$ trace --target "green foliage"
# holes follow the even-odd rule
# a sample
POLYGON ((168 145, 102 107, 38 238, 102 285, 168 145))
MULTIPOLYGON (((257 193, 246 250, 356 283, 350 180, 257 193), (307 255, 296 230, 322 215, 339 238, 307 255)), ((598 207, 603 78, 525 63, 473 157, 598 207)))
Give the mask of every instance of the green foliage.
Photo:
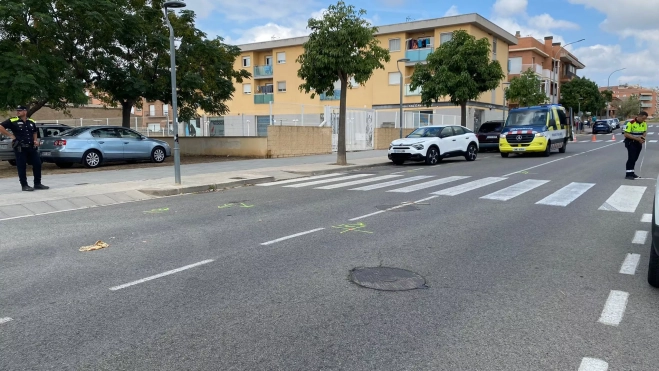
POLYGON ((590 111, 594 114, 598 113, 606 108, 606 103, 605 98, 600 92, 596 83, 586 78, 577 77, 572 80, 561 85, 560 93, 561 95, 560 104, 567 108, 572 108, 575 113, 578 112, 579 106, 579 101, 582 112, 586 112, 590 111))
POLYGON ((321 93, 334 94, 334 84, 338 79, 341 85, 337 164, 346 164, 345 151, 345 128, 346 94, 349 78, 353 77, 356 82, 362 85, 369 80, 375 69, 384 69, 382 62, 390 62, 389 51, 379 46, 379 42, 375 37, 377 29, 361 17, 367 13, 363 10, 356 11, 353 5, 346 5, 342 0, 336 4, 329 6, 321 19, 308 19, 308 28, 312 31, 308 41, 303 46, 305 51, 296 60, 300 65, 298 76, 304 81, 299 87, 300 91, 311 94, 312 98, 321 93))
POLYGON ((635 95, 630 95, 632 96, 624 98, 621 100, 617 100, 612 102, 611 106, 616 110, 616 116, 619 118, 624 119, 633 117, 639 113, 641 109, 640 106, 640 101, 639 97, 635 95))
POLYGON ((533 106, 548 102, 548 98, 542 90, 542 83, 536 74, 532 69, 523 72, 520 76, 512 79, 509 86, 505 92, 505 96, 508 101, 516 103, 523 107, 533 106))
POLYGON ((477 99, 482 93, 497 88, 505 76, 498 61, 490 59, 490 41, 486 37, 479 40, 463 30, 458 30, 453 32, 451 40, 444 43, 427 57, 427 64, 417 64, 411 78, 411 90, 422 88, 421 103, 429 107, 434 102, 438 102, 441 96, 449 96, 452 103, 461 106, 461 125, 466 127, 466 105, 468 101, 477 99))

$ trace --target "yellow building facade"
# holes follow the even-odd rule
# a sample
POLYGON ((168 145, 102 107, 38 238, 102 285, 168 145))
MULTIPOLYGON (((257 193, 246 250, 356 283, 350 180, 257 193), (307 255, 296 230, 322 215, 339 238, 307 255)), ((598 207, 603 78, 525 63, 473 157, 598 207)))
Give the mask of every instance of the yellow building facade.
MULTIPOLYGON (((420 106, 420 91, 410 91, 409 81, 416 64, 425 62, 427 55, 451 38, 451 33, 456 30, 464 30, 478 39, 486 38, 490 41, 492 58, 498 60, 507 76, 508 49, 510 45, 516 45, 517 38, 478 14, 463 15, 380 26, 377 35, 380 45, 390 51, 391 61, 384 64, 384 70, 377 69, 363 87, 353 83, 347 93, 347 107, 364 108, 393 113, 400 107, 400 78, 398 67, 404 74, 403 104, 406 112, 413 112, 452 115, 460 116, 460 108, 447 101, 434 103, 432 107, 420 106), (406 57, 410 62, 396 62, 406 57)), ((227 101, 231 116, 241 115, 273 117, 278 125, 277 116, 293 112, 305 111, 303 115, 315 110, 322 112, 321 106, 338 106, 340 93, 337 80, 334 96, 316 95, 315 99, 298 89, 303 82, 297 75, 299 64, 295 61, 303 52, 303 45, 309 37, 300 37, 239 45, 242 54, 236 59, 234 69, 248 69, 252 74, 252 78, 236 84, 233 100, 227 101)), ((488 119, 500 118, 504 103, 503 85, 493 91, 484 93, 475 101, 468 103, 468 127, 474 127, 470 120, 475 120, 475 125, 488 119)), ((395 117, 389 121, 399 119, 395 117)))

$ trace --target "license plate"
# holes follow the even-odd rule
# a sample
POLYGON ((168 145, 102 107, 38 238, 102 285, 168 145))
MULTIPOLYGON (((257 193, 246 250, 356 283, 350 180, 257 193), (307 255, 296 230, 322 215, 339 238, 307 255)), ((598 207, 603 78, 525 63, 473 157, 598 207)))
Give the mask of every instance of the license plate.
POLYGON ((405 150, 401 149, 395 149, 394 148, 393 153, 405 153, 405 150))
POLYGON ((50 156, 51 154, 51 152, 41 152, 41 156, 50 156))
POLYGON ((499 137, 497 136, 487 136, 486 140, 487 139, 496 139, 499 137))
POLYGON ((519 148, 513 148, 513 151, 516 152, 523 152, 527 149, 525 147, 521 147, 519 148))
POLYGON ((1 144, 0 147, 0 149, 8 149, 9 147, 9 145, 5 144, 1 144))

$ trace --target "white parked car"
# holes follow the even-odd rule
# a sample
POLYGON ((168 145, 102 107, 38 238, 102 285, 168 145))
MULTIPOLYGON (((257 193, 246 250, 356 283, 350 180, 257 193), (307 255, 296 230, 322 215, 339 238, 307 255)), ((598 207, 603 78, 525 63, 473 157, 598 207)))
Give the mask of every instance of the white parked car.
POLYGON ((462 126, 437 125, 433 126, 427 126, 416 129, 405 138, 394 140, 390 145, 388 153, 388 158, 398 165, 402 164, 406 161, 423 161, 430 166, 439 163, 444 158, 458 156, 464 156, 467 161, 472 161, 476 160, 479 149, 479 144, 478 139, 472 131, 462 126))

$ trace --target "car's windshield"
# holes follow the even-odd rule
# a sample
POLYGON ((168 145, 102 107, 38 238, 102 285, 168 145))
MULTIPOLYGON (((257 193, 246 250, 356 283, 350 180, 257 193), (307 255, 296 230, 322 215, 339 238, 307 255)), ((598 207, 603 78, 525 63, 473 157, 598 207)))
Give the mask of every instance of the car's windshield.
POLYGON ((602 124, 604 125, 609 123, 606 121, 597 121, 596 124, 602 124))
POLYGON ((77 128, 73 128, 60 133, 60 136, 76 136, 88 130, 88 128, 84 127, 81 127, 77 128))
POLYGON ((514 110, 510 112, 507 118, 505 126, 507 127, 512 126, 545 126, 547 123, 547 117, 549 113, 548 108, 541 108, 539 109, 532 109, 514 110))
MULTIPOLYGON (((0 133, 0 140, 3 140, 8 139, 10 138, 0 133)), ((11 130, 7 129, 8 132, 11 133, 12 133, 11 130)))
POLYGON ((479 128, 479 132, 481 133, 492 132, 500 132, 502 129, 502 123, 496 122, 486 122, 479 128))
POLYGON ((441 128, 435 127, 423 127, 415 130, 406 137, 409 138, 431 137, 436 137, 439 135, 441 128))

